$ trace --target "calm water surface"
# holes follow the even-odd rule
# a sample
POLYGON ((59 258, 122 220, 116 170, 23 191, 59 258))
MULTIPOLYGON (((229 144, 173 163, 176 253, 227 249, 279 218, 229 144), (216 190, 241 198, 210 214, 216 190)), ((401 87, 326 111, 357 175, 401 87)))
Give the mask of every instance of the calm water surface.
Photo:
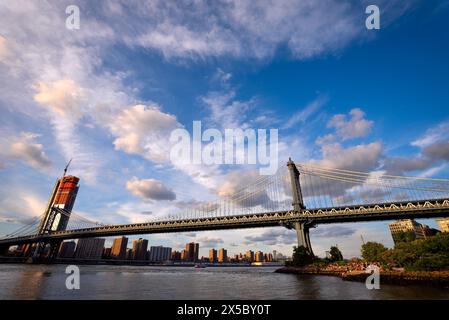
POLYGON ((0 268, 0 299, 449 299, 449 289, 444 289, 421 287, 382 285, 380 290, 366 290, 364 283, 342 281, 340 278, 324 276, 305 276, 273 273, 276 268, 268 267, 211 267, 203 269, 195 269, 191 267, 110 266, 81 266, 80 290, 67 290, 65 286, 66 277, 64 265, 44 265, 2 264, 0 268))

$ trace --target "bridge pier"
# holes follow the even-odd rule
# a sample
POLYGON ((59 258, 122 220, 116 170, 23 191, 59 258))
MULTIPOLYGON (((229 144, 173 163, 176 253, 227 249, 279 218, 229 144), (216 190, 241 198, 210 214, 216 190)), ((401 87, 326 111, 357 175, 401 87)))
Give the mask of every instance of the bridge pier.
POLYGON ((55 240, 57 241, 44 242, 40 242, 36 244, 36 247, 34 252, 32 256, 29 260, 30 263, 53 263, 54 261, 57 257, 60 247, 62 240, 55 240))
POLYGON ((3 245, 1 246, 0 247, 0 256, 6 256, 8 253, 9 249, 9 245, 3 245))
POLYGON ((310 239, 309 233, 310 225, 306 222, 295 222, 292 227, 296 230, 298 242, 298 247, 302 246, 306 248, 307 252, 311 255, 313 255, 313 252, 310 239))

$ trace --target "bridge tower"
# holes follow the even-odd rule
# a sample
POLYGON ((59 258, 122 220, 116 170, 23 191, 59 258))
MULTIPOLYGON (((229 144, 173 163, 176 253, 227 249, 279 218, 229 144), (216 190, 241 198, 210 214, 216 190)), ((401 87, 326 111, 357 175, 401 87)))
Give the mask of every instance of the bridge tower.
MULTIPOLYGON (((80 178, 73 176, 65 176, 66 170, 64 170, 63 178, 57 179, 47 205, 45 214, 40 223, 38 230, 38 235, 44 235, 52 232, 65 230, 68 224, 70 217, 76 198, 79 187, 78 184, 80 178)), ((46 256, 50 261, 56 257, 61 243, 61 241, 54 241, 50 242, 41 242, 37 243, 33 256, 33 260, 41 259, 45 252, 46 246, 50 246, 46 256)))
MULTIPOLYGON (((300 212, 305 209, 301 188, 300 181, 300 174, 294 162, 289 158, 287 165, 289 172, 292 191, 293 201, 292 205, 294 210, 300 212)), ((293 223, 290 227, 295 229, 297 233, 298 247, 301 246, 305 247, 308 252, 313 255, 312 247, 310 242, 309 229, 314 225, 310 222, 298 221, 293 223)))

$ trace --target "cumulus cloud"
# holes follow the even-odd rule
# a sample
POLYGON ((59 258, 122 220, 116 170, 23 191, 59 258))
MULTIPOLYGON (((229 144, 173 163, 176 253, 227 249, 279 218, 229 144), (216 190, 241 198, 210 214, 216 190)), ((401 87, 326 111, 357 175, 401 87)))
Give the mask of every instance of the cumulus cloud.
POLYGON ((411 145, 420 148, 419 153, 413 156, 407 157, 398 157, 386 158, 384 162, 384 167, 387 172, 391 174, 400 174, 420 170, 426 170, 420 175, 425 176, 431 176, 445 168, 445 162, 449 161, 449 122, 445 121, 429 129, 419 138, 411 142, 411 145))
POLYGON ((63 79, 47 83, 40 82, 35 86, 36 94, 33 99, 40 104, 49 108, 53 112, 60 116, 71 118, 75 120, 79 119, 83 112, 81 111, 86 100, 86 96, 82 88, 77 85, 72 79, 63 79))
POLYGON ((313 160, 309 162, 310 164, 329 168, 344 169, 357 171, 368 172, 372 170, 378 166, 382 153, 383 148, 381 142, 372 142, 374 143, 356 145, 352 147, 344 148, 339 144, 322 145, 322 150, 323 158, 320 160, 313 160))
POLYGON ((449 161, 449 141, 444 141, 442 142, 437 142, 424 148, 422 151, 423 155, 433 160, 442 160, 449 161))
MULTIPOLYGON (((379 166, 382 158, 382 145, 379 141, 368 144, 362 144, 346 148, 337 143, 321 146, 322 155, 322 159, 308 161, 303 164, 307 165, 326 168, 349 170, 364 172, 371 172, 379 166)), ((359 183, 345 182, 339 181, 322 176, 315 176, 306 174, 301 181, 303 198, 307 207, 324 207, 334 204, 326 200, 326 196, 328 196, 339 205, 350 202, 354 199, 355 193, 359 194, 361 190, 354 190, 354 188, 363 184, 363 182, 359 183)))
MULTIPOLYGON (((264 190, 258 187, 256 183, 261 177, 257 171, 248 171, 244 172, 238 171, 232 171, 224 176, 221 182, 215 190, 216 194, 220 197, 228 200, 241 207, 250 207, 269 208, 273 209, 282 205, 278 198, 274 199, 271 198, 268 193, 268 189, 264 190)), ((278 193, 282 193, 281 187, 278 193)))
POLYGON ((112 134, 116 137, 114 141, 115 148, 131 154, 139 154, 149 160, 157 162, 164 162, 169 160, 170 156, 170 145, 169 140, 171 132, 175 129, 182 126, 177 121, 175 116, 163 112, 155 105, 146 106, 144 105, 136 105, 122 111, 110 125, 112 134))
POLYGON ((400 175, 406 172, 425 169, 430 165, 431 161, 425 158, 415 158, 395 157, 391 157, 384 160, 384 167, 388 174, 396 175, 400 175))
POLYGON ((32 190, 28 190, 28 193, 25 194, 21 192, 20 188, 13 187, 9 186, 7 190, 2 190, 2 194, 5 195, 0 201, 0 219, 10 222, 17 223, 26 224, 36 220, 36 217, 40 217, 44 212, 46 203, 45 199, 36 194, 34 194, 32 190))
POLYGON ((351 110, 349 114, 351 118, 343 114, 334 115, 327 125, 330 128, 335 128, 336 134, 344 140, 346 140, 365 136, 370 131, 374 121, 369 121, 364 118, 365 114, 361 109, 357 108, 351 110))
POLYGON ((51 167, 51 162, 44 150, 44 146, 40 143, 36 143, 36 139, 40 136, 38 134, 27 132, 22 132, 19 137, 13 138, 11 142, 3 147, 3 151, 1 152, 5 158, 10 159, 21 160, 34 168, 42 170, 51 167))
POLYGON ((319 226, 319 227, 311 229, 311 235, 315 237, 328 238, 332 238, 345 237, 353 235, 356 231, 355 229, 345 226, 319 226))
POLYGON ((297 243, 297 238, 295 230, 291 230, 284 228, 269 228, 271 229, 264 230, 261 234, 245 236, 246 242, 248 244, 260 242, 269 245, 292 244, 297 243))
POLYGON ((200 237, 195 239, 194 241, 200 243, 202 247, 211 248, 217 247, 219 245, 224 243, 223 239, 215 237, 211 237, 203 236, 205 237, 200 237))
POLYGON ((153 179, 138 179, 137 177, 133 177, 129 182, 128 180, 126 187, 135 195, 147 200, 167 200, 171 201, 176 199, 176 194, 172 190, 167 187, 160 181, 153 179))

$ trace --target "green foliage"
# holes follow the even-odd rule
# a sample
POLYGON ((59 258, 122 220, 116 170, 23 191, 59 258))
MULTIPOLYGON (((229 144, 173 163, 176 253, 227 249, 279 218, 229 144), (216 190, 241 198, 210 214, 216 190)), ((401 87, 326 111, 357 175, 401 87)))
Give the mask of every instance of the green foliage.
POLYGON ((368 242, 364 244, 363 243, 361 250, 363 259, 367 261, 368 262, 377 262, 381 261, 382 254, 383 254, 388 250, 383 244, 375 242, 368 242))
POLYGON ((406 232, 402 232, 395 234, 394 238, 395 242, 396 243, 407 242, 411 242, 417 239, 414 232, 412 231, 408 231, 406 232))
POLYGON ((427 239, 421 239, 408 242, 400 242, 392 249, 386 249, 383 245, 376 243, 367 243, 362 246, 362 255, 365 260, 369 262, 380 262, 387 266, 402 267, 408 270, 415 271, 426 271, 449 270, 449 234, 442 233, 427 239))
POLYGON ((329 261, 331 262, 335 262, 344 260, 341 251, 336 246, 332 246, 330 249, 330 256, 329 261))
POLYGON ((309 253, 307 249, 303 246, 296 247, 296 245, 293 249, 293 252, 292 261, 291 265, 297 267, 302 267, 311 264, 314 260, 314 256, 309 253))

